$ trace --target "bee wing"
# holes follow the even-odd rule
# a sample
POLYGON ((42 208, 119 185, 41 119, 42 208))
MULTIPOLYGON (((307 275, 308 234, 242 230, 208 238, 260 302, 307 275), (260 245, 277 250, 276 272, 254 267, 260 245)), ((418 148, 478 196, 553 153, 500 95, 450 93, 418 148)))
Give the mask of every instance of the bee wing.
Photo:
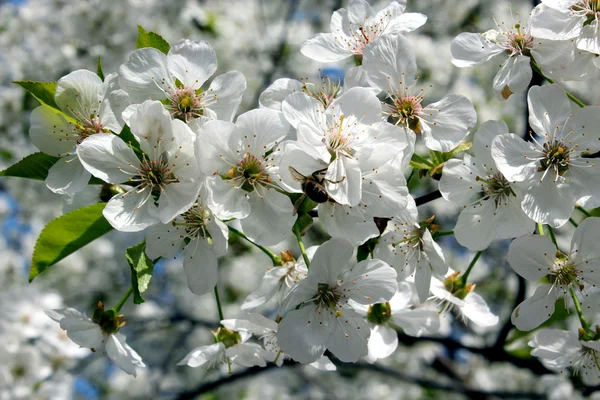
POLYGON ((293 215, 294 217, 298 212, 298 211, 302 204, 305 199, 306 199, 307 195, 305 194, 304 194, 294 203, 293 208, 294 208, 293 215))
POLYGON ((291 175, 293 179, 299 182, 305 182, 306 180, 306 176, 305 176, 296 170, 294 167, 290 166, 288 168, 291 175))

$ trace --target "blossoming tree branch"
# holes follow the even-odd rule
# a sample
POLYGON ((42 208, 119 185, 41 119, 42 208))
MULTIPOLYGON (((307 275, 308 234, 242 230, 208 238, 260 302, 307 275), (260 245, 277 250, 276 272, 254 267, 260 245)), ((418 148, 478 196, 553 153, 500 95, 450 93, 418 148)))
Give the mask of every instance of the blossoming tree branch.
MULTIPOLYGON (((0 176, 44 180, 48 189, 82 206, 48 223, 37 241, 30 269, 30 281, 52 274, 54 264, 110 231, 145 232, 145 240, 126 250, 132 285, 122 296, 85 310, 80 303, 45 311, 75 344, 106 355, 116 366, 134 377, 146 364, 120 331, 128 319, 120 310, 126 302, 143 303, 156 261, 181 256, 188 289, 197 296, 214 293, 220 319, 213 329, 213 340, 188 351, 178 366, 233 369, 300 363, 328 372, 345 363, 375 363, 394 354, 399 344, 398 331, 410 337, 445 337, 440 319, 452 312, 462 323, 489 329, 501 325, 470 275, 495 240, 512 240, 504 257, 510 266, 533 289, 513 310, 508 328, 527 339, 530 353, 551 371, 567 371, 588 386, 600 385, 600 327, 589 307, 600 301, 600 219, 594 210, 600 203, 600 107, 586 104, 564 88, 563 82, 582 79, 600 68, 600 4, 595 0, 542 1, 526 18, 517 15, 512 23, 495 21, 488 32, 462 32, 451 42, 451 63, 460 68, 474 67, 493 59, 500 64, 492 88, 503 101, 526 91, 529 132, 511 132, 503 119, 481 121, 473 104, 462 94, 450 93, 436 101, 422 84, 410 33, 427 23, 425 14, 405 12, 405 5, 395 1, 376 11, 365 0, 351 0, 331 16, 330 31, 306 38, 301 54, 324 64, 353 60, 342 81, 324 77, 319 81, 278 78, 259 96, 259 107, 238 115, 247 80, 239 70, 216 75, 218 55, 207 41, 184 39, 171 45, 158 34, 139 27, 137 47, 115 72, 105 75, 99 61, 97 71, 75 70, 55 82, 17 81, 40 102, 31 114, 30 139, 39 150, 1 172, 0 176), (227 254, 231 237, 237 237, 264 252, 271 262, 259 284, 240 306, 244 316, 235 318, 224 312, 219 291, 219 258, 227 254), (455 221, 439 221, 418 206, 441 197, 461 213, 455 221), (452 235, 462 247, 476 253, 466 269, 454 264, 442 237, 452 235), (569 328, 553 317, 558 304, 579 322, 569 328), (304 236, 312 229, 322 229, 327 239, 307 247, 304 236), (576 227, 567 248, 556 240, 555 230, 576 227), (418 180, 430 180, 436 188, 418 196, 413 189, 418 180), (279 253, 272 249, 292 234, 297 245, 279 253), (543 85, 530 84, 536 75, 543 85)), ((487 260, 500 267, 505 259, 487 260)))

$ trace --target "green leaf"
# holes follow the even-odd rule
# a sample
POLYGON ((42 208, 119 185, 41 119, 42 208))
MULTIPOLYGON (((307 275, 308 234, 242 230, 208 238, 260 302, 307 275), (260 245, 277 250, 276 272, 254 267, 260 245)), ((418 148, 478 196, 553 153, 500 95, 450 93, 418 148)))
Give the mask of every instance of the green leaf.
POLYGON ((0 176, 5 176, 16 177, 39 180, 44 180, 47 178, 49 169, 59 160, 59 157, 52 156, 41 152, 37 152, 26 157, 4 170, 0 172, 0 176))
POLYGON ((103 82, 105 79, 105 77, 102 66, 101 56, 98 56, 97 63, 97 74, 103 82))
POLYGON ((145 301, 141 295, 147 289, 151 279, 154 267, 154 263, 145 253, 145 247, 146 245, 145 240, 140 243, 131 247, 126 250, 126 257, 131 269, 131 277, 133 292, 133 300, 135 304, 140 304, 145 301))
POLYGON ((118 135, 123 141, 129 145, 136 154, 141 161, 142 158, 143 153, 141 149, 140 144, 131 131, 128 125, 124 125, 122 130, 120 134, 118 135))
POLYGON ((57 83, 55 82, 24 81, 14 81, 14 83, 22 87, 38 100, 41 104, 45 104, 56 109, 58 109, 57 105, 54 98, 57 83))
POLYGON ((29 279, 30 283, 38 275, 69 255, 112 230, 113 228, 104 217, 102 212, 107 203, 99 203, 72 211, 53 220, 44 227, 35 245, 29 279))
MULTIPOLYGON (((53 156, 41 152, 37 152, 28 156, 4 170, 0 172, 0 176, 17 177, 44 181, 47 178, 49 169, 61 158, 53 156)), ((105 182, 92 176, 88 184, 104 184, 105 182)))
POLYGON ((136 43, 136 48, 144 48, 149 47, 157 49, 166 54, 169 52, 170 46, 168 42, 158 34, 154 32, 148 32, 140 25, 138 25, 138 35, 136 43))
POLYGON ((313 219, 310 215, 306 214, 300 214, 297 219, 293 227, 293 232, 296 232, 296 230, 302 234, 303 234, 311 227, 313 223, 313 219))

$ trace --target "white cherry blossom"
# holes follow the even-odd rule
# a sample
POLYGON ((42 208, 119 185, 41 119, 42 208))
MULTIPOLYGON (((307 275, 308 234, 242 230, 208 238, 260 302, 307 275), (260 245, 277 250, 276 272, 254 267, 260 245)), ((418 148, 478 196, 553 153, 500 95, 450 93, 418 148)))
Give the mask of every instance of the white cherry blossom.
POLYGON ((278 177, 277 157, 281 154, 278 145, 289 133, 290 127, 280 112, 264 109, 258 109, 244 113, 238 117, 235 124, 224 121, 211 121, 202 126, 198 132, 199 138, 196 142, 196 154, 202 170, 209 176, 207 180, 208 196, 207 205, 218 218, 225 219, 238 218, 246 235, 260 244, 271 245, 281 242, 290 232, 295 220, 291 200, 277 187, 278 177))
POLYGON ((563 225, 571 215, 576 203, 588 207, 600 206, 600 164, 593 158, 584 158, 584 154, 592 154, 600 150, 600 132, 597 128, 600 123, 600 107, 590 106, 572 109, 570 101, 562 88, 558 85, 547 85, 541 87, 535 86, 530 89, 528 96, 529 122, 537 136, 532 136, 532 141, 528 142, 513 134, 509 133, 497 136, 492 142, 492 154, 498 169, 508 181, 522 182, 524 189, 521 204, 524 212, 534 221, 558 227, 563 225))
POLYGON ((417 88, 418 80, 416 76, 417 68, 414 53, 408 40, 400 34, 386 35, 365 50, 363 62, 368 78, 372 85, 381 88, 391 102, 383 104, 383 113, 391 117, 395 124, 412 131, 423 136, 424 143, 429 149, 446 152, 452 150, 466 137, 470 129, 475 126, 477 118, 474 107, 467 98, 461 95, 451 94, 434 103, 427 105, 422 104, 425 98, 425 90, 417 88))
POLYGON ((575 39, 575 43, 579 49, 596 54, 600 54, 600 6, 596 0, 542 0, 542 4, 537 7, 532 15, 532 31, 537 37, 555 40, 575 39))
POLYGON ((596 340, 580 340, 577 334, 573 332, 556 329, 542 329, 536 333, 532 340, 527 344, 534 349, 530 352, 534 356, 539 357, 543 364, 552 369, 561 371, 570 368, 574 375, 579 375, 585 385, 594 386, 600 384, 600 366, 599 362, 600 352, 600 341, 596 340))
POLYGON ((120 133, 124 123, 120 113, 129 105, 129 99, 126 93, 118 87, 118 80, 115 74, 108 75, 103 82, 97 74, 87 70, 75 70, 57 81, 55 99, 60 111, 43 104, 32 111, 31 116, 30 136, 33 144, 43 152, 61 158, 49 169, 46 183, 49 189, 58 194, 70 194, 78 192, 85 188, 91 176, 81 163, 75 150, 86 138, 97 134, 120 133))
POLYGON ((231 121, 236 112, 246 88, 246 80, 240 72, 233 71, 217 76, 206 90, 201 89, 205 82, 216 73, 217 65, 216 53, 207 41, 192 41, 187 39, 175 43, 166 55, 155 48, 142 48, 133 52, 128 61, 119 67, 119 84, 130 96, 134 103, 141 103, 149 99, 163 101, 171 116, 197 126, 208 120, 217 119, 231 121))
POLYGON ((494 138, 501 134, 508 133, 508 129, 504 121, 488 121, 480 126, 474 137, 473 148, 475 156, 465 154, 463 160, 453 159, 449 160, 444 164, 443 173, 439 183, 439 189, 445 199, 453 203, 459 204, 464 207, 459 216, 454 229, 455 237, 460 244, 474 251, 482 250, 488 247, 494 238, 508 239, 533 232, 535 223, 523 212, 518 194, 522 193, 521 184, 509 182, 497 168, 494 160, 491 155, 491 144, 494 138))
POLYGON ((99 324, 94 322, 84 314, 72 308, 62 308, 64 309, 45 310, 46 314, 55 321, 60 323, 60 327, 64 330, 72 341, 81 346, 105 353, 114 364, 127 373, 135 377, 137 374, 136 368, 146 367, 141 358, 126 342, 126 337, 119 333, 115 333, 104 331, 99 324))
POLYGON ((189 288, 194 294, 201 295, 212 291, 218 281, 218 257, 225 255, 227 248, 228 229, 226 225, 214 216, 206 204, 206 190, 201 190, 201 195, 190 209, 177 216, 170 223, 151 226, 146 237, 146 254, 152 259, 160 257, 171 258, 177 255, 179 251, 183 249, 184 259, 183 264, 189 288))
POLYGON ((418 296, 421 302, 425 302, 429 296, 429 291, 432 275, 443 277, 448 269, 442 249, 433 239, 430 229, 430 221, 418 221, 418 211, 414 199, 409 194, 407 208, 401 213, 393 217, 388 223, 385 231, 381 237, 374 253, 374 257, 385 261, 398 272, 398 281, 402 281, 413 274, 418 296))
POLYGON ((600 248, 596 242, 600 229, 600 218, 587 218, 577 228, 571 242, 570 251, 565 254, 558 251, 553 243, 546 236, 532 235, 522 237, 512 242, 509 248, 507 259, 512 268, 520 275, 529 281, 535 282, 544 277, 548 278, 550 282, 539 286, 533 295, 517 306, 512 315, 512 322, 519 330, 528 331, 538 327, 554 313, 555 303, 560 296, 570 297, 569 291, 573 290, 577 293, 580 300, 587 301, 589 294, 587 289, 600 285, 600 248))
POLYGON ((201 183, 201 177, 194 154, 194 146, 195 134, 181 121, 171 119, 167 111, 160 102, 147 100, 131 115, 130 124, 131 132, 139 142, 143 154, 140 161, 132 148, 116 135, 95 135, 77 147, 77 153, 84 167, 95 176, 109 183, 118 184, 124 183, 132 187, 126 193, 112 196, 102 213, 115 229, 128 232, 139 231, 160 222, 167 223, 190 208, 197 198, 201 183))
POLYGON ((376 43, 384 34, 403 33, 411 32, 424 24, 428 18, 424 15, 419 13, 403 13, 406 5, 398 1, 393 1, 383 9, 375 13, 367 1, 363 0, 350 0, 347 9, 342 8, 334 12, 331 18, 330 29, 332 33, 320 33, 312 37, 302 44, 301 50, 302 54, 317 61, 324 62, 337 62, 352 56, 359 60, 363 58, 363 51, 372 43, 376 43))
POLYGON ((369 305, 360 304, 351 301, 352 305, 359 314, 366 317, 371 329, 368 346, 368 354, 364 359, 371 364, 379 359, 387 358, 395 351, 398 345, 398 333, 394 327, 399 327, 406 334, 410 336, 419 337, 425 334, 435 333, 439 328, 439 315, 436 309, 414 308, 410 305, 413 295, 413 291, 410 284, 406 282, 399 282, 396 293, 388 302, 369 305))
POLYGON ((288 312, 280 323, 278 330, 278 342, 281 349, 296 361, 306 364, 317 361, 327 348, 342 362, 354 362, 368 354, 368 338, 371 332, 367 323, 349 304, 350 299, 359 304, 384 303, 392 298, 396 291, 396 272, 381 260, 365 260, 355 265, 351 260, 353 248, 349 242, 342 239, 331 239, 319 247, 315 254, 307 277, 298 284, 291 292, 286 300, 288 312))
POLYGON ((533 76, 531 65, 532 60, 538 63, 545 75, 557 79, 578 79, 585 74, 584 70, 572 66, 576 56, 576 49, 567 38, 560 38, 556 41, 542 39, 531 32, 532 28, 528 21, 524 23, 519 20, 509 27, 504 21, 499 24, 494 20, 498 30, 492 30, 482 33, 461 33, 452 42, 451 48, 452 56, 452 63, 458 67, 470 67, 484 63, 497 56, 502 54, 502 58, 508 57, 502 63, 493 81, 493 87, 497 95, 502 98, 507 99, 514 93, 520 93, 526 90, 533 76))

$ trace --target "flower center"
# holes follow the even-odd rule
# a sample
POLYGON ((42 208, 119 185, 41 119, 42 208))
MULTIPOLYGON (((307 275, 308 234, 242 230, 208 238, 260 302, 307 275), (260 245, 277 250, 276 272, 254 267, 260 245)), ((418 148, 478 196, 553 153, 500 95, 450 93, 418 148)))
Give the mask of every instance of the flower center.
POLYGON ((551 281, 559 288, 565 290, 573 284, 577 286, 579 290, 583 290, 584 286, 583 282, 579 278, 579 271, 574 265, 570 263, 567 257, 563 254, 559 254, 554 264, 551 274, 551 281))
POLYGON ((518 31, 516 32, 509 31, 506 35, 506 43, 505 41, 506 52, 509 56, 513 56, 519 54, 530 56, 530 51, 534 45, 534 38, 530 34, 526 32, 522 32, 520 24, 516 24, 515 27, 518 31))
POLYGON ((211 239, 211 236, 206 228, 207 222, 211 220, 212 214, 209 210, 199 205, 197 205, 184 213, 171 222, 175 226, 183 226, 188 237, 193 238, 202 237, 200 238, 211 239))
POLYGON ((569 156, 572 151, 562 143, 555 140, 552 142, 546 142, 543 146, 543 151, 546 157, 540 160, 540 167, 538 168, 538 172, 543 172, 551 168, 558 176, 562 176, 569 168, 569 156))
POLYGON ((502 201, 511 196, 517 197, 515 193, 510 186, 510 182, 506 179, 502 173, 499 172, 494 175, 489 176, 485 179, 478 176, 476 177, 476 181, 480 181, 486 183, 487 187, 483 187, 484 197, 493 197, 496 202, 497 207, 502 201))
POLYGON ((392 17, 392 13, 387 13, 378 20, 369 21, 369 17, 367 17, 364 23, 359 23, 357 29, 356 24, 351 21, 349 23, 350 39, 345 35, 336 38, 342 45, 346 45, 352 53, 360 58, 362 57, 364 47, 371 42, 383 34, 389 22, 392 17))
POLYGON ((213 337, 214 335, 215 342, 219 342, 223 343, 226 348, 231 347, 242 342, 242 338, 239 332, 222 327, 220 327, 215 334, 213 331, 213 337))
POLYGON ((302 89, 306 94, 320 102, 326 109, 340 93, 341 87, 339 79, 337 83, 332 82, 328 77, 323 77, 325 78, 321 78, 321 85, 320 87, 316 85, 308 83, 303 83, 302 89))
POLYGON ((382 324, 386 322, 391 318, 392 312, 391 307, 389 302, 384 303, 379 303, 371 305, 368 310, 367 315, 367 320, 374 324, 382 324))
POLYGON ((79 136, 77 139, 77 144, 80 144, 83 140, 92 135, 100 133, 110 133, 109 129, 104 128, 100 121, 99 117, 92 113, 89 118, 85 118, 77 123, 75 127, 79 132, 79 136))
POLYGON ((328 150, 331 156, 331 161, 334 161, 338 156, 338 154, 348 157, 352 157, 355 153, 355 151, 352 147, 355 137, 352 132, 352 127, 357 125, 358 121, 354 118, 348 118, 342 114, 338 121, 334 121, 330 126, 323 139, 323 142, 328 146, 328 150))
POLYGON ((336 310, 341 316, 341 312, 337 310, 339 301, 341 297, 339 286, 331 286, 326 283, 319 283, 316 298, 315 296, 314 303, 320 308, 330 308, 336 310))
POLYGON ((238 164, 230 168, 225 174, 221 175, 222 179, 227 180, 237 181, 241 182, 241 188, 248 192, 254 191, 256 184, 267 184, 271 182, 270 178, 262 159, 257 157, 247 152, 243 154, 242 158, 238 164))
POLYGON ((584 26, 592 24, 595 20, 600 20, 600 0, 585 0, 571 6, 570 8, 574 14, 587 17, 585 23, 584 21, 584 26))
POLYGON ((161 192, 165 189, 168 184, 174 183, 178 183, 179 181, 171 171, 165 154, 164 153, 159 156, 158 160, 149 160, 145 158, 141 161, 137 176, 130 180, 139 182, 139 189, 142 190, 148 186, 151 186, 152 195, 156 203, 160 196, 161 192))
POLYGON ((188 88, 177 88, 174 93, 169 96, 169 98, 165 103, 170 111, 171 115, 175 118, 188 122, 203 115, 203 105, 201 99, 201 88, 197 92, 188 88))

